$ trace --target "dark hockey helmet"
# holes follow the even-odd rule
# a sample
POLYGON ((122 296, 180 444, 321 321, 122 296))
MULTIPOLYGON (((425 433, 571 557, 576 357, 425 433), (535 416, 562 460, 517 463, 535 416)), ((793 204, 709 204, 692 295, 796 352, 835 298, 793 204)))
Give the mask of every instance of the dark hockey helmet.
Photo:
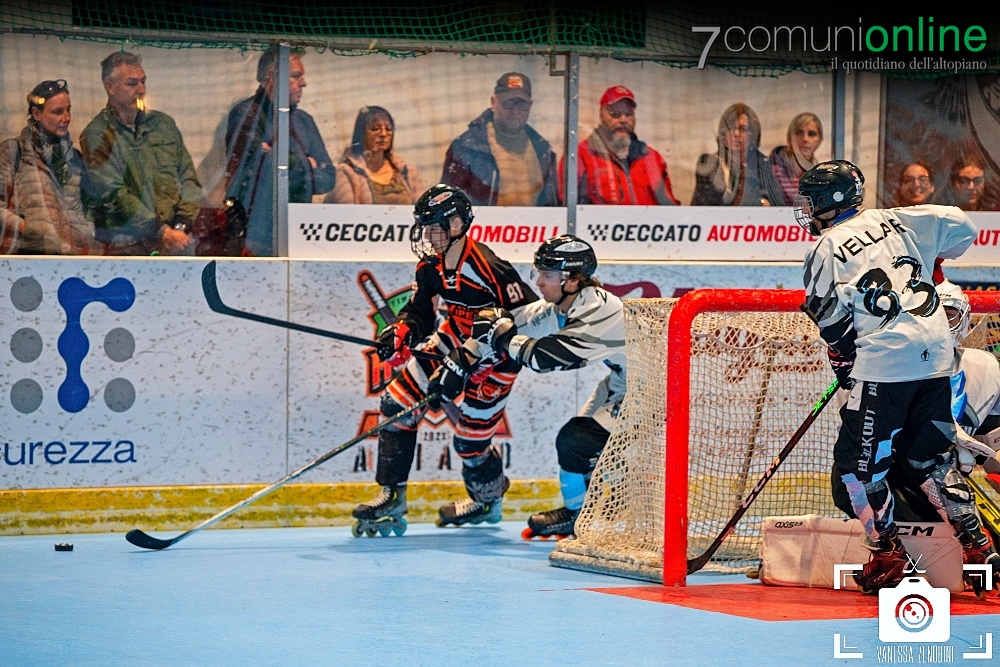
POLYGON ((847 160, 833 160, 820 163, 805 172, 799 181, 798 194, 794 201, 796 221, 813 235, 818 235, 843 211, 860 205, 863 200, 864 175, 857 166, 847 160))
POLYGON ((473 219, 472 204, 470 199, 460 188, 443 184, 437 184, 425 191, 418 199, 414 207, 414 217, 415 223, 411 229, 410 239, 412 248, 417 257, 422 259, 438 254, 443 255, 451 245, 468 231, 473 219), (439 253, 429 239, 430 227, 436 226, 448 234, 448 245, 439 253), (451 221, 456 215, 462 220, 461 232, 451 235, 451 221))
POLYGON ((590 244, 573 235, 565 234, 548 239, 543 242, 535 253, 533 265, 536 270, 563 272, 564 279, 576 274, 581 274, 586 278, 591 278, 596 270, 597 266, 597 260, 595 252, 590 244))

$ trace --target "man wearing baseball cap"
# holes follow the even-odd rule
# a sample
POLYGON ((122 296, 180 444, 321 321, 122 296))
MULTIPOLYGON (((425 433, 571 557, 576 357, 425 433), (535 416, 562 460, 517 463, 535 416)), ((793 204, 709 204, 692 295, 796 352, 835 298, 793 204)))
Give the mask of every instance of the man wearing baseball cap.
MULTIPOLYGON (((600 100, 600 122, 594 132, 578 145, 579 204, 676 205, 680 203, 673 193, 666 163, 660 153, 636 137, 635 130, 637 104, 633 92, 619 84, 606 89, 600 100)), ((559 171, 560 199, 564 201, 563 182, 564 163, 560 160, 559 171)))
POLYGON ((446 154, 441 182, 460 188, 466 192, 474 205, 543 206, 558 205, 556 174, 556 157, 549 143, 527 124, 532 102, 530 78, 519 72, 508 72, 497 79, 489 108, 469 124, 468 129, 452 142, 446 154))

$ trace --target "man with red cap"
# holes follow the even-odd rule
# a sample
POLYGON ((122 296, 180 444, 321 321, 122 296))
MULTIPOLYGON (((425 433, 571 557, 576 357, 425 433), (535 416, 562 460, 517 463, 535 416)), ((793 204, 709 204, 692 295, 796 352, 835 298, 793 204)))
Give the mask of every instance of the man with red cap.
MULTIPOLYGON (((578 146, 578 200, 580 204, 675 205, 680 203, 673 193, 666 163, 658 151, 638 139, 635 133, 636 103, 634 95, 628 88, 619 85, 607 89, 600 99, 600 121, 595 131, 578 146)), ((560 200, 565 201, 563 181, 564 165, 563 159, 559 164, 560 200)))

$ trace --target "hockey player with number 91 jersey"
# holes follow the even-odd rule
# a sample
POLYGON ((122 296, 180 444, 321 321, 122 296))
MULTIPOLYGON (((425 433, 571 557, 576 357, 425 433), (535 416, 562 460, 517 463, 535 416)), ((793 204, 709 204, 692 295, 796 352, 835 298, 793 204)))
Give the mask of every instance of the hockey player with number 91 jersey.
MULTIPOLYGON (((461 392, 450 393, 449 388, 458 384, 465 393, 454 427, 453 446, 462 460, 462 477, 469 496, 440 506, 438 526, 501 521, 502 499, 509 485, 499 454, 492 446, 492 438, 502 419, 506 401, 521 366, 507 359, 478 367, 476 374, 461 352, 463 342, 470 335, 475 314, 482 308, 499 307, 515 310, 539 298, 508 262, 497 257, 489 248, 467 236, 473 219, 472 203, 461 189, 439 183, 423 193, 414 206, 414 224, 411 230, 411 247, 419 260, 415 273, 414 291, 409 303, 398 313, 397 320, 379 334, 376 348, 380 358, 398 371, 382 395, 380 410, 389 419, 428 396, 449 394, 442 400, 454 400, 461 392), (447 314, 439 324, 434 303, 437 296, 447 314), (429 358, 428 354, 445 355, 442 362, 429 358), (425 353, 419 356, 411 355, 411 349, 425 353)), ((351 516, 356 519, 353 535, 402 534, 406 528, 406 488, 417 445, 417 428, 425 410, 421 409, 383 429, 379 434, 376 482, 383 488, 376 497, 356 507, 351 516)))
POLYGON ((805 309, 818 325, 837 378, 850 395, 841 411, 841 427, 833 453, 855 514, 862 523, 872 556, 855 580, 864 594, 900 584, 909 560, 894 521, 893 495, 886 478, 895 454, 904 457, 920 475, 917 484, 932 503, 947 517, 962 545, 967 562, 992 564, 1000 578, 1000 561, 972 503, 970 490, 956 465, 953 445, 960 441, 959 428, 951 412, 951 377, 954 357, 948 321, 930 276, 937 258, 955 259, 973 244, 977 230, 969 217, 958 208, 927 205, 890 209, 863 209, 864 178, 857 166, 843 159, 816 164, 801 177, 795 208, 796 221, 819 238, 804 259, 805 309))

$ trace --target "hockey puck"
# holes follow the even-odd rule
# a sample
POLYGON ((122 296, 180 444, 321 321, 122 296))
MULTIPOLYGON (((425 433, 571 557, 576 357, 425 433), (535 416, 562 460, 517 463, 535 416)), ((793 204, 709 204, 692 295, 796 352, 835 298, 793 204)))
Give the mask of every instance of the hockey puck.
POLYGON ((73 543, 55 543, 55 551, 61 551, 68 552, 73 551, 73 543))

